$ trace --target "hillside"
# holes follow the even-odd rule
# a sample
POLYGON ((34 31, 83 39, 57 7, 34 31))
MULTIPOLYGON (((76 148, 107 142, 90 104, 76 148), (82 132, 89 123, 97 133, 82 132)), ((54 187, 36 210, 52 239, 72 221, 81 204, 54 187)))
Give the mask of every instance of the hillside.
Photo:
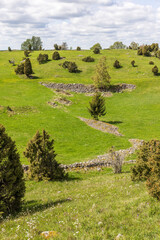
MULTIPOLYGON (((28 142, 37 130, 45 129, 55 141, 56 160, 64 164, 70 164, 76 162, 85 161, 107 152, 110 147, 114 146, 118 149, 125 149, 131 146, 129 139, 141 139, 148 140, 154 138, 158 139, 160 135, 159 121, 160 117, 160 103, 159 99, 160 85, 160 76, 154 76, 151 70, 153 66, 148 64, 151 58, 139 56, 132 50, 103 50, 100 55, 94 55, 96 61, 92 63, 84 63, 80 55, 87 56, 94 54, 90 51, 60 51, 60 55, 66 58, 58 61, 50 61, 45 64, 39 65, 36 59, 40 52, 33 52, 30 57, 34 73, 34 79, 28 79, 23 76, 16 75, 14 71, 15 67, 9 64, 8 60, 14 60, 17 65, 24 56, 23 51, 0 52, 0 123, 4 125, 8 134, 15 140, 20 153, 22 163, 29 164, 23 156, 23 152, 28 142), (54 91, 41 85, 40 82, 73 83, 92 84, 92 78, 96 64, 101 56, 106 56, 112 84, 125 83, 137 85, 135 90, 109 94, 106 98, 106 104, 107 114, 99 119, 118 127, 119 136, 100 131, 90 127, 80 119, 91 119, 87 109, 91 96, 80 93, 54 91), (80 73, 70 73, 58 65, 66 60, 77 62, 80 73), (117 69, 113 68, 113 63, 118 58, 123 68, 117 69), (137 66, 133 68, 130 63, 134 59, 137 66), (68 106, 63 102, 69 102, 68 106), (56 103, 53 108, 52 102, 56 103)), ((158 240, 160 236, 160 223, 159 219, 160 211, 159 202, 149 196, 144 182, 132 182, 130 176, 130 165, 124 165, 122 174, 114 174, 111 168, 77 170, 69 172, 69 179, 64 181, 38 182, 26 180, 26 192, 22 210, 17 216, 9 216, 0 222, 0 240, 13 240, 44 239, 40 234, 44 231, 55 231, 55 237, 49 239, 65 240, 111 240, 115 239, 132 240, 158 240)), ((160 59, 152 58, 156 65, 160 68, 160 59)), ((45 51, 51 60, 52 51, 45 51)))
MULTIPOLYGON (((137 56, 136 51, 130 50, 103 50, 100 55, 93 54, 92 51, 60 51, 60 56, 66 58, 58 61, 50 61, 45 64, 39 65, 36 59, 40 52, 33 52, 30 57, 35 75, 37 79, 26 79, 22 76, 16 75, 14 71, 15 67, 9 64, 8 60, 14 60, 18 65, 24 56, 23 51, 4 52, 0 52, 0 87, 1 91, 0 100, 0 121, 5 126, 7 131, 16 142, 21 155, 22 162, 27 163, 22 154, 29 139, 34 135, 37 130, 46 129, 55 140, 55 147, 58 160, 63 163, 69 163, 91 159, 97 155, 105 153, 113 144, 117 149, 130 147, 128 139, 134 138, 141 139, 147 139, 158 138, 160 134, 159 123, 160 112, 159 109, 160 104, 159 102, 160 76, 153 76, 151 70, 153 65, 149 65, 150 58, 137 56), (101 120, 118 126, 119 130, 125 137, 119 137, 98 131, 89 127, 77 118, 80 117, 90 118, 87 108, 91 97, 81 94, 77 94, 65 95, 55 92, 40 85, 39 82, 74 83, 93 84, 92 77, 94 73, 95 66, 101 56, 106 56, 107 60, 108 68, 112 84, 121 83, 129 83, 134 84, 138 87, 133 92, 115 93, 110 97, 106 98, 106 104, 107 114, 101 120), (58 65, 66 60, 75 61, 81 71, 80 73, 70 73, 65 69, 58 65), (51 107, 48 102, 61 97, 70 100, 72 104, 69 106, 61 104, 55 108, 51 107), (94 56, 96 60, 94 63, 86 63, 82 61, 82 56, 94 56), (117 58, 123 67, 119 69, 113 69, 113 63, 117 58), (11 114, 6 111, 7 106, 14 110, 14 114, 11 114), (137 66, 133 68, 130 63, 134 59, 137 66)), ((160 68, 160 63, 159 59, 153 58, 156 65, 160 68)), ((52 51, 45 51, 49 56, 50 60, 52 56, 52 51)))

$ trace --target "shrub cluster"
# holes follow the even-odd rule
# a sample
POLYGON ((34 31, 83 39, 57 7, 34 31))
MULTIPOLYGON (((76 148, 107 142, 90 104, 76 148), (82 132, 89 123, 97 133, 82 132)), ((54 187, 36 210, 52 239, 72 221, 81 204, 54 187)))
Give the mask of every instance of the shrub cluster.
POLYGON ((158 50, 159 50, 159 46, 158 43, 153 43, 150 45, 145 45, 140 47, 137 52, 138 55, 149 56, 153 55, 156 56, 157 56, 158 50))
POLYGON ((39 54, 39 57, 38 55, 37 60, 39 63, 40 64, 46 63, 48 60, 48 54, 39 54))
POLYGON ((60 55, 59 52, 55 51, 52 56, 52 59, 55 60, 59 60, 60 59, 60 55))
POLYGON ((90 56, 88 56, 84 58, 83 57, 82 61, 87 62, 94 62, 96 60, 90 56))
POLYGON ((78 72, 78 68, 75 62, 65 61, 64 63, 63 61, 62 67, 66 69, 69 69, 67 70, 71 73, 77 73, 78 72))
POLYGON ((15 70, 15 73, 19 75, 25 74, 27 77, 30 77, 31 74, 33 74, 32 66, 29 58, 24 59, 21 63, 22 64, 19 64, 15 70))
POLYGON ((148 142, 144 142, 143 147, 142 145, 138 154, 138 158, 134 167, 132 167, 132 173, 131 177, 133 181, 146 181, 146 185, 148 189, 150 195, 160 200, 160 141, 158 140, 152 140, 148 142))
POLYGON ((154 62, 153 61, 149 61, 150 66, 151 65, 154 65, 154 62))

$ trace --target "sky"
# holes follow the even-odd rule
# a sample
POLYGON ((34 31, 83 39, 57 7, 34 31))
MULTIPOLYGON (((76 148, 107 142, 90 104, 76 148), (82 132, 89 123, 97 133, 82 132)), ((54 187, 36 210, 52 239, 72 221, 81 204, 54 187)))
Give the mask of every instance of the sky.
POLYGON ((83 49, 88 49, 96 43, 99 42, 103 48, 107 48, 116 41, 122 41, 125 45, 129 46, 132 41, 134 41, 140 44, 150 44, 154 42, 159 43, 160 35, 160 0, 77 0, 71 1, 73 0, 0 0, 0 50, 6 50, 9 46, 13 49, 20 49, 22 44, 25 40, 34 36, 40 37, 43 43, 43 49, 53 49, 53 46, 56 42, 59 46, 63 42, 67 42, 69 49, 71 46, 74 50, 78 45, 83 49))

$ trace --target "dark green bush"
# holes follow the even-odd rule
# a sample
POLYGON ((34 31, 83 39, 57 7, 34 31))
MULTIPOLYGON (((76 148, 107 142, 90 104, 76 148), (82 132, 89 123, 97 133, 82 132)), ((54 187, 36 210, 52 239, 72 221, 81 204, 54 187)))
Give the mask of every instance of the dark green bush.
POLYGON ((27 57, 24 63, 24 74, 28 77, 30 77, 31 74, 33 74, 32 67, 29 57, 28 59, 27 57))
POLYGON ((153 61, 149 61, 150 66, 151 65, 154 65, 154 62, 153 61))
POLYGON ((92 117, 96 120, 98 120, 98 117, 104 116, 106 114, 105 101, 104 97, 102 96, 100 92, 97 92, 93 97, 91 102, 89 102, 90 106, 88 109, 88 110, 92 117))
POLYGON ((17 151, 15 144, 15 142, 6 134, 4 126, 0 125, 0 215, 5 215, 13 213, 19 210, 21 206, 25 191, 25 183, 23 177, 23 171, 22 166, 20 162, 20 157, 17 151))
POLYGON ((135 66, 135 61, 133 60, 132 59, 131 64, 134 68, 135 66))
POLYGON ((155 65, 152 69, 152 71, 154 75, 158 75, 158 67, 156 66, 155 65))
POLYGON ((24 153, 25 157, 28 158, 29 162, 30 162, 29 175, 32 179, 34 179, 38 181, 45 180, 49 180, 64 179, 66 176, 63 169, 61 168, 59 163, 55 160, 56 155, 55 153, 53 143, 54 145, 54 141, 52 138, 50 141, 50 137, 48 133, 44 130, 43 129, 42 135, 41 135, 38 130, 34 137, 30 140, 24 153))
POLYGON ((71 73, 77 73, 78 72, 78 68, 75 62, 69 62, 68 67, 68 71, 71 73))
POLYGON ((143 181, 147 179, 150 175, 150 168, 148 164, 148 160, 151 156, 154 150, 154 141, 149 141, 151 142, 144 142, 144 143, 140 148, 136 162, 135 166, 131 168, 131 179, 134 181, 143 181))
POLYGON ((160 141, 158 140, 150 140, 152 141, 144 142, 143 147, 142 145, 138 154, 138 158, 134 167, 131 168, 132 173, 131 177, 133 181, 139 181, 139 180, 143 181, 145 180, 146 181, 146 185, 148 189, 150 195, 160 200, 160 141))
POLYGON ((19 75, 25 74, 24 73, 24 62, 23 62, 17 66, 15 70, 15 73, 19 75))
POLYGON ((66 69, 67 68, 68 68, 70 62, 69 61, 65 61, 64 63, 63 61, 62 67, 66 69))
POLYGON ((52 56, 52 59, 55 60, 59 60, 60 59, 60 55, 59 52, 55 51, 52 56))
POLYGON ((137 55, 142 55, 142 48, 139 48, 137 52, 137 55))
POLYGON ((25 50, 24 53, 25 57, 29 57, 29 53, 31 53, 27 50, 25 50))
POLYGON ((46 63, 48 60, 48 54, 39 54, 39 57, 38 55, 37 59, 40 65, 41 64, 46 63))
POLYGON ((93 52, 96 54, 99 54, 100 53, 100 49, 98 48, 94 48, 93 52))
POLYGON ((118 60, 116 60, 113 65, 115 68, 121 68, 121 66, 118 60))
POLYGON ((87 62, 94 62, 96 60, 90 56, 88 56, 84 58, 83 57, 82 61, 87 62))

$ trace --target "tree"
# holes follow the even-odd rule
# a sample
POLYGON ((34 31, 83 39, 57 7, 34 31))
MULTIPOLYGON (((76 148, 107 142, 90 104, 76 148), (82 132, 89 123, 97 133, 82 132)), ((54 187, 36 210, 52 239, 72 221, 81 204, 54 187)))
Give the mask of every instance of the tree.
POLYGON ((148 189, 150 195, 160 200, 160 141, 158 140, 152 140, 147 142, 146 142, 142 145, 138 154, 138 158, 134 167, 132 167, 132 173, 131 177, 133 181, 139 181, 139 180, 143 181, 145 180, 146 181, 146 185, 148 189))
POLYGON ((26 149, 24 152, 24 156, 28 159, 30 163, 29 174, 31 178, 36 180, 38 181, 45 180, 49 180, 64 179, 66 176, 63 169, 61 168, 59 163, 55 160, 56 155, 54 149, 54 141, 52 138, 50 141, 50 137, 48 133, 44 130, 43 130, 41 135, 39 131, 37 131, 33 138, 29 141, 26 149))
POLYGON ((30 39, 28 39, 21 44, 21 50, 30 50, 28 51, 35 50, 40 50, 41 47, 42 49, 42 42, 40 37, 31 36, 33 37, 30 39))
POLYGON ((52 56, 52 59, 55 60, 59 60, 60 59, 60 55, 59 52, 55 51, 52 56))
POLYGON ((77 46, 77 51, 81 51, 81 47, 77 46))
POLYGON ((0 155, 0 214, 5 215, 13 213, 19 210, 21 206, 25 191, 25 183, 23 177, 23 170, 22 166, 20 162, 20 157, 17 151, 17 149, 15 143, 7 134, 3 125, 0 125, 0 150, 1 148, 0 155))
POLYGON ((137 50, 139 46, 139 44, 133 41, 132 41, 129 47, 130 49, 137 50))
POLYGON ((24 63, 24 74, 28 77, 30 77, 31 74, 33 74, 32 67, 29 57, 28 59, 27 57, 24 63))
POLYGON ((9 48, 8 46, 8 51, 12 51, 10 46, 9 48))
POLYGON ((125 45, 121 42, 118 41, 116 42, 112 45, 111 44, 110 49, 126 49, 127 48, 126 45, 125 45))
POLYGON ((99 54, 100 53, 100 49, 98 48, 94 48, 93 52, 96 54, 99 54))
POLYGON ((155 76, 158 75, 158 67, 156 66, 155 65, 152 69, 152 71, 155 76))
POLYGON ((90 49, 91 50, 95 50, 93 49, 98 48, 100 51, 102 48, 100 44, 100 43, 97 43, 93 45, 90 49))
POLYGON ((96 120, 98 120, 98 117, 104 116, 106 113, 105 100, 103 96, 102 96, 100 92, 96 92, 94 96, 93 97, 91 102, 89 102, 90 106, 88 109, 88 110, 92 117, 96 120))
POLYGON ((55 50, 59 50, 59 46, 56 44, 54 44, 54 48, 55 50))
POLYGON ((67 50, 68 48, 67 43, 65 42, 63 42, 61 46, 61 50, 67 50))
POLYGON ((106 59, 106 57, 102 57, 99 61, 100 62, 96 65, 96 69, 94 77, 93 75, 93 80, 96 88, 99 89, 107 89, 110 85, 110 78, 111 78, 107 70, 106 59))

